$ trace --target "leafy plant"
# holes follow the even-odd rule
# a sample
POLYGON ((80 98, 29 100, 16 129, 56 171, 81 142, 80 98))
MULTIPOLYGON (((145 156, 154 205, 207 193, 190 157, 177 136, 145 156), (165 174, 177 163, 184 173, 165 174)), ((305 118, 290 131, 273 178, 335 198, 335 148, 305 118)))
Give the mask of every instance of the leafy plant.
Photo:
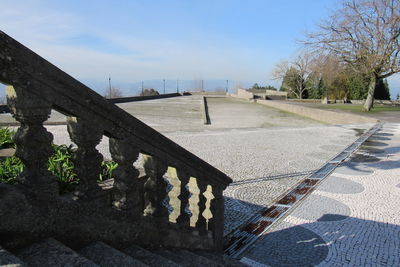
POLYGON ((99 178, 100 181, 108 180, 113 178, 112 174, 114 170, 118 167, 118 163, 117 163, 113 161, 105 160, 107 161, 103 161, 101 167, 101 172, 99 178))
POLYGON ((13 184, 16 183, 16 178, 22 171, 24 167, 23 162, 22 164, 21 160, 16 157, 12 156, 14 157, 7 157, 3 159, 0 159, 0 182, 3 183, 13 184))
MULTIPOLYGON (((57 177, 60 189, 60 193, 72 192, 79 183, 79 179, 74 171, 73 156, 76 149, 73 145, 57 145, 53 144, 54 154, 48 159, 48 170, 57 177)), ((5 183, 12 184, 16 183, 16 178, 22 171, 25 165, 16 156, 10 157, 0 158, 0 183, 5 183)), ((113 178, 112 173, 117 168, 118 164, 113 161, 103 161, 101 167, 101 172, 98 180, 102 181, 113 178)), ((0 129, 0 140, 12 147, 16 147, 12 140, 12 137, 15 132, 8 129, 8 128, 0 129)))
POLYGON ((48 170, 52 172, 58 179, 59 184, 61 193, 69 191, 73 191, 76 185, 79 184, 79 179, 74 172, 74 165, 72 159, 75 148, 74 150, 73 144, 68 146, 64 144, 62 145, 53 145, 54 153, 49 159, 48 164, 48 170))
POLYGON ((0 128, 0 149, 4 148, 15 147, 15 145, 12 139, 15 133, 15 131, 11 130, 8 128, 0 128))

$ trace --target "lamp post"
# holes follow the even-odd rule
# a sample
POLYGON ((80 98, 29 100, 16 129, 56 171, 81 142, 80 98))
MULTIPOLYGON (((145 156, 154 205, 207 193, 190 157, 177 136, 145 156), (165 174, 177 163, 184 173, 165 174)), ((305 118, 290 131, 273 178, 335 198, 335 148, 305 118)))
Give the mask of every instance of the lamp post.
POLYGON ((109 77, 109 98, 111 98, 112 91, 111 86, 111 77, 109 77))
POLYGON ((163 94, 165 94, 165 79, 163 79, 163 94))

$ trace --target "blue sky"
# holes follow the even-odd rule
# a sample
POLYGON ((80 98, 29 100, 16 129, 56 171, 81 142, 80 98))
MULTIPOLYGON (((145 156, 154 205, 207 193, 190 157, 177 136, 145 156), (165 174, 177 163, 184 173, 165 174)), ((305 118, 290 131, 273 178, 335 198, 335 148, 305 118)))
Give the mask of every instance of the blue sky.
MULTIPOLYGON (((107 87, 109 75, 113 83, 122 86, 144 80, 179 79, 230 80, 232 85, 236 82, 246 82, 279 85, 277 81, 271 80, 271 72, 275 64, 281 60, 294 56, 300 48, 298 41, 307 30, 312 32, 316 23, 328 15, 339 3, 335 0, 263 0, 216 0, 212 1, 206 0, 123 1, 81 0, 60 1, 54 0, 1 0, 0 23, 2 30, 75 77, 100 91, 107 87)), ((389 82, 400 88, 400 82, 389 82)))

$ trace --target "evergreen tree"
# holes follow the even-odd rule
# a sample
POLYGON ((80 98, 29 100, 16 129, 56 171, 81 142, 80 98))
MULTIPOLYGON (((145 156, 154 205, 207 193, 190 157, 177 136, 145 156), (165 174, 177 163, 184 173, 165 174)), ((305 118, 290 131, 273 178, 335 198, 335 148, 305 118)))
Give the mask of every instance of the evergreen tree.
POLYGON ((309 88, 308 91, 308 98, 313 99, 321 99, 324 95, 325 97, 325 85, 323 77, 319 78, 317 73, 315 73, 309 77, 307 88, 308 87, 309 88))
POLYGON ((386 79, 379 79, 376 84, 375 92, 374 93, 374 97, 375 99, 384 100, 390 100, 390 91, 388 83, 386 79))
POLYGON ((275 86, 267 85, 269 86, 265 86, 265 87, 266 90, 270 90, 277 91, 277 88, 273 87, 275 86))
POLYGON ((349 95, 350 99, 357 100, 365 99, 367 97, 368 91, 368 85, 369 81, 368 78, 358 73, 348 71, 349 78, 347 86, 348 87, 349 95))

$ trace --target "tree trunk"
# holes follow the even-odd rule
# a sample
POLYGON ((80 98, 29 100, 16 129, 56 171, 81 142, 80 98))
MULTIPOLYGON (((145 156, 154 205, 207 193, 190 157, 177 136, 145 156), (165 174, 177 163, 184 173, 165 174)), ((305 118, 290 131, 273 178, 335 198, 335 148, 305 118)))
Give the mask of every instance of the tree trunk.
POLYGON ((374 98, 374 94, 376 85, 376 81, 378 80, 375 74, 372 74, 369 82, 368 89, 368 93, 367 98, 363 107, 363 111, 370 111, 373 106, 374 98))

